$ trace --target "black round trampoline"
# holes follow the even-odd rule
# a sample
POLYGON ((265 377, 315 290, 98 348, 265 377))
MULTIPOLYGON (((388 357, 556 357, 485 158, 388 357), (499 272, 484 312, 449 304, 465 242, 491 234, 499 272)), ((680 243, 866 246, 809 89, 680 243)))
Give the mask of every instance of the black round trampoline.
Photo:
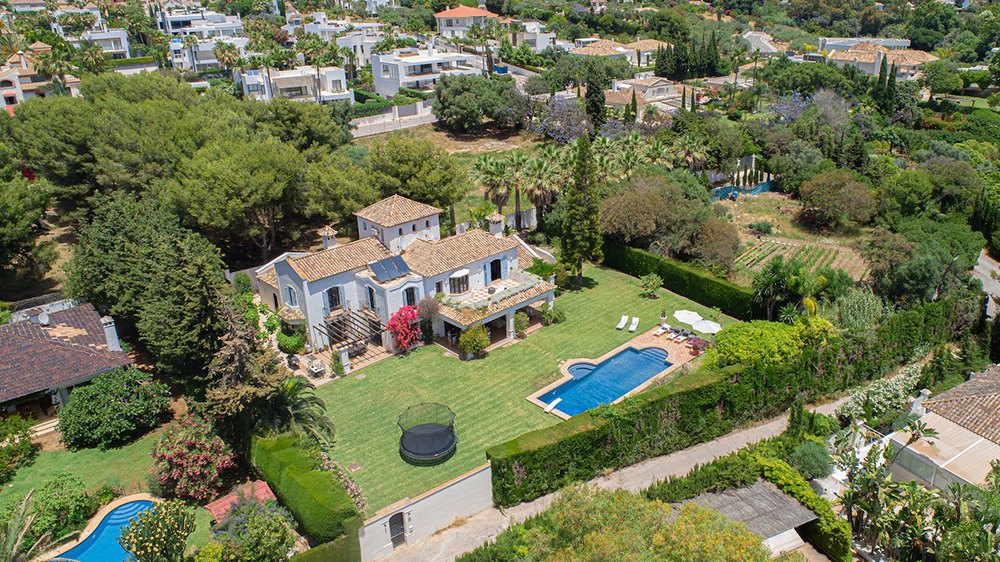
POLYGON ((411 406, 399 416, 398 425, 402 432, 400 440, 400 454, 408 462, 421 465, 434 464, 447 460, 455 451, 457 444, 457 437, 454 427, 454 413, 446 406, 435 403, 423 403, 411 406))

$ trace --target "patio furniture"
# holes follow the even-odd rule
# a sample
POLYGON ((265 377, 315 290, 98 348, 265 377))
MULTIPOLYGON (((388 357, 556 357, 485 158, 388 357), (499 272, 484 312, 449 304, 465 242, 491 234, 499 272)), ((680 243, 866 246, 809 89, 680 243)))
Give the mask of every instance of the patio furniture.
POLYGON ((701 315, 696 312, 691 311, 687 310, 679 310, 674 313, 674 317, 681 322, 687 324, 692 324, 701 320, 702 320, 701 315))
POLYGON ((654 337, 659 337, 664 334, 670 331, 669 326, 661 326, 653 333, 654 337))
POLYGON ((628 332, 632 333, 636 332, 639 322, 639 318, 637 317, 632 317, 632 321, 629 327, 628 332))
POLYGON ((397 423, 402 432, 399 445, 401 457, 409 463, 419 465, 435 464, 448 459, 455 451, 457 444, 457 437, 454 427, 455 415, 447 406, 435 403, 422 403, 408 407, 399 417, 397 423))
POLYGON ((544 413, 551 413, 555 408, 562 400, 562 398, 557 398, 549 404, 543 409, 544 413))
POLYGON ((619 323, 616 327, 617 330, 621 330, 625 328, 627 324, 629 319, 628 315, 622 315, 621 319, 619 323))
POLYGON ((316 356, 310 355, 306 356, 307 364, 307 368, 311 376, 315 378, 319 378, 325 374, 325 369, 322 362, 316 356))
POLYGON ((290 370, 294 371, 299 369, 300 365, 298 356, 294 355, 288 355, 286 359, 287 365, 290 370))

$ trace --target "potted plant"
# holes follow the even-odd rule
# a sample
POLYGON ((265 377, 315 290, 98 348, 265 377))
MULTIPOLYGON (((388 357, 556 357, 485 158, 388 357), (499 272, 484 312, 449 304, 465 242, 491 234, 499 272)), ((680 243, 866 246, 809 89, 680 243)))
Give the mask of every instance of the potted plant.
POLYGON ((660 323, 660 327, 666 325, 667 321, 667 312, 665 308, 664 307, 661 311, 659 319, 660 323))
POLYGON ((458 346, 463 355, 463 359, 468 360, 479 356, 483 354, 490 343, 490 338, 484 326, 480 325, 473 325, 459 335, 458 346))
POLYGON ((522 339, 526 336, 526 332, 529 324, 529 318, 527 314, 523 312, 517 312, 514 317, 514 329, 517 337, 522 339))

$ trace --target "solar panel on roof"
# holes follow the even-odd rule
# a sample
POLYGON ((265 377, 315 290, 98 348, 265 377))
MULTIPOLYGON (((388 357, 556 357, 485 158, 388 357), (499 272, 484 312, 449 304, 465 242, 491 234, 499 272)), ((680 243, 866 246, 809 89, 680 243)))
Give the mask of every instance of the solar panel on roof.
POLYGON ((368 266, 379 283, 384 283, 404 276, 410 273, 410 269, 400 256, 392 256, 392 257, 369 263, 368 266))

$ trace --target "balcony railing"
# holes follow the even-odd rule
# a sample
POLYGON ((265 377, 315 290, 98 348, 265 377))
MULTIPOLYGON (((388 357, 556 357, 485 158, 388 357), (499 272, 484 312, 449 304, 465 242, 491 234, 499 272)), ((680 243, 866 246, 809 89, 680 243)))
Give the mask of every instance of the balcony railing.
POLYGON ((443 303, 456 308, 463 308, 475 310, 485 308, 502 300, 516 295, 532 288, 542 282, 541 278, 530 273, 513 271, 507 278, 496 281, 484 288, 475 290, 469 295, 462 298, 451 297, 444 299, 443 303), (491 295, 488 291, 490 287, 497 289, 491 295))

